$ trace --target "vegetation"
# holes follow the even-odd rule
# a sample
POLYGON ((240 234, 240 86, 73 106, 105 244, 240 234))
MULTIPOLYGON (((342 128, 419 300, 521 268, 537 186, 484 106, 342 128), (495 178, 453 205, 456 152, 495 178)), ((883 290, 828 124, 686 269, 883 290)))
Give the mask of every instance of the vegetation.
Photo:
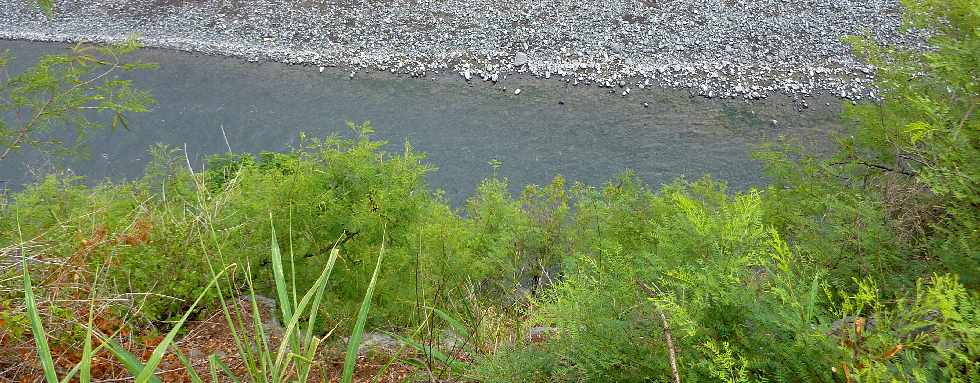
POLYGON ((907 0, 909 25, 929 28, 932 49, 922 53, 855 39, 855 49, 878 67, 880 101, 850 106, 843 117, 855 123, 831 158, 814 157, 786 142, 771 143, 757 153, 773 180, 766 189, 731 192, 718 180, 678 181, 654 191, 628 172, 599 187, 567 183, 561 178, 511 196, 507 180, 494 176, 484 181, 462 209, 454 209, 423 183, 432 168, 407 143, 399 153, 384 152, 384 142, 372 140, 370 125, 351 125, 351 137, 307 138, 289 152, 214 156, 204 171, 194 172, 180 152, 161 145, 150 150, 154 158, 141 179, 86 188, 73 178, 52 176, 14 195, 0 209, 0 255, 18 262, 0 269, 0 344, 14 351, 26 343, 39 362, 23 373, 53 381, 92 377, 93 365, 111 356, 143 382, 166 375, 153 367, 172 353, 191 380, 300 381, 328 377, 332 369, 326 349, 345 348, 339 380, 354 381, 360 343, 369 331, 390 333, 402 343, 380 371, 394 364, 410 365, 426 379, 496 382, 640 381, 980 382, 980 126, 977 70, 980 66, 980 4, 975 0, 907 0), (230 329, 240 369, 228 366, 217 352, 196 366, 176 343, 190 317, 205 320, 217 312, 230 329), (259 303, 263 296, 277 297, 272 315, 286 325, 280 331, 269 331, 259 303), (158 341, 138 356, 140 336, 154 335, 158 341), (331 335, 338 331, 353 334, 342 347, 331 335))
POLYGON ((6 67, 13 58, 6 52, 0 52, 0 71, 4 76, 0 81, 0 114, 13 116, 11 120, 0 119, 0 161, 24 147, 30 147, 63 156, 85 154, 80 148, 89 133, 104 126, 95 115, 110 114, 110 127, 114 130, 119 127, 128 128, 126 113, 145 112, 154 101, 148 93, 132 87, 132 81, 117 77, 122 72, 151 69, 155 65, 126 59, 126 55, 139 47, 134 37, 124 43, 110 46, 75 45, 68 55, 44 55, 38 63, 13 77, 6 76, 6 67), (64 132, 66 126, 73 128, 73 132, 64 132))

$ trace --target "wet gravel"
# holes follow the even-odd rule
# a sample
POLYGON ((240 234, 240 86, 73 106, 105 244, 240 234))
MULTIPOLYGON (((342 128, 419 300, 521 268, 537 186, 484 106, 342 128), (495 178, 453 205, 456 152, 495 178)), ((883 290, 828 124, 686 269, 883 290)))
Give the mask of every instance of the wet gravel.
POLYGON ((111 0, 58 0, 55 18, 49 20, 26 0, 0 0, 0 38, 51 41, 113 41, 138 32, 144 45, 313 66, 312 71, 336 66, 352 77, 369 70, 426 78, 449 73, 464 81, 483 81, 506 84, 509 76, 528 74, 576 85, 606 87, 606 91, 628 97, 650 88, 682 88, 703 97, 759 99, 781 92, 803 100, 818 92, 855 100, 875 96, 870 84, 875 69, 854 57, 843 38, 849 35, 869 35, 883 42, 913 46, 921 44, 921 33, 902 32, 899 0, 556 0, 534 1, 498 0, 111 0))

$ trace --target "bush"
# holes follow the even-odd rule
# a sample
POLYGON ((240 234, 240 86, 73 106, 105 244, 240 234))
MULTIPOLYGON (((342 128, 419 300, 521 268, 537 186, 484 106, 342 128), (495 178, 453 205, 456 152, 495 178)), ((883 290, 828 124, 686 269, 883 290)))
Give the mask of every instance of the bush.
POLYGON ((854 281, 855 292, 833 286, 826 269, 765 225, 762 195, 755 191, 728 197, 723 186, 707 179, 690 184, 678 182, 655 194, 626 179, 606 187, 600 195, 584 189, 577 196, 574 222, 592 222, 578 227, 579 243, 562 282, 535 300, 528 323, 555 327, 558 333, 544 343, 519 346, 513 351, 487 356, 474 371, 485 381, 654 381, 671 375, 658 309, 668 317, 683 381, 834 381, 846 377, 867 381, 972 379, 979 367, 977 293, 968 291, 951 276, 941 275, 919 280, 908 295, 883 296, 871 277, 854 281), (650 297, 637 286, 641 283, 654 286, 656 296, 650 297), (615 212, 630 210, 633 220, 624 220, 615 212))
MULTIPOLYGON (((442 201, 426 190, 422 177, 432 169, 421 163, 423 156, 412 151, 408 144, 399 156, 380 151, 383 142, 369 140, 370 126, 355 127, 356 139, 302 140, 301 146, 288 153, 263 153, 258 156, 230 155, 212 158, 206 171, 194 175, 183 166, 177 152, 164 147, 153 148, 155 158, 143 179, 121 184, 106 183, 92 190, 79 185, 76 180, 52 177, 11 197, 13 202, 1 210, 2 246, 19 243, 18 224, 25 238, 44 246, 42 254, 52 258, 71 258, 76 265, 108 266, 113 290, 149 294, 141 312, 151 321, 164 320, 182 312, 207 283, 214 268, 234 262, 253 265, 258 288, 268 294, 272 285, 267 249, 273 225, 282 228, 278 239, 288 259, 286 272, 300 288, 306 288, 317 277, 330 249, 337 244, 342 254, 327 298, 332 304, 331 319, 339 320, 354 312, 370 277, 382 236, 388 237, 388 253, 375 304, 375 320, 406 324, 415 319, 407 315, 417 303, 416 294, 459 285, 463 280, 480 280, 503 273, 502 260, 491 258, 507 253, 485 254, 474 244, 491 240, 480 236, 480 223, 466 224, 442 201)), ((487 191, 471 203, 478 205, 498 191, 487 191)))

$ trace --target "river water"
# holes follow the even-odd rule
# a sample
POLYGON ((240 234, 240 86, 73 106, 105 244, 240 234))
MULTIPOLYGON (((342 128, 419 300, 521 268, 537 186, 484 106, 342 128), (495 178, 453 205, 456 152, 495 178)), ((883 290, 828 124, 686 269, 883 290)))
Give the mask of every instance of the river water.
MULTIPOLYGON (((376 131, 375 138, 389 141, 388 150, 400 151, 404 141, 429 154, 429 162, 439 168, 427 180, 431 187, 443 189, 451 202, 458 204, 471 194, 481 180, 491 174, 490 159, 503 162, 498 174, 509 178, 515 191, 527 183, 543 184, 559 173, 569 179, 598 185, 627 168, 655 187, 683 176, 691 180, 709 174, 738 190, 765 183, 760 166, 749 157, 754 145, 784 135, 815 149, 829 147, 830 135, 840 129, 841 100, 831 96, 817 96, 808 100, 810 107, 800 113, 792 100, 781 95, 755 101, 692 98, 685 90, 635 90, 627 98, 596 87, 575 86, 553 79, 510 77, 498 83, 468 82, 451 75, 422 79, 400 77, 392 74, 360 71, 352 80, 347 70, 329 68, 321 73, 315 67, 246 62, 238 58, 200 55, 167 50, 142 49, 133 58, 160 64, 157 70, 132 74, 137 86, 151 91, 159 103, 148 113, 131 115, 130 131, 98 132, 89 139, 90 159, 68 161, 67 166, 93 183, 104 178, 121 179, 141 176, 150 145, 163 143, 186 148, 194 161, 227 150, 222 127, 233 151, 283 150, 296 142, 300 131, 309 135, 350 134, 345 123, 370 121, 376 131)), ((49 161, 39 154, 27 150, 0 163, 0 179, 14 190, 44 173, 49 161)), ((17 58, 8 70, 13 75, 43 54, 64 52, 65 44, 0 40, 0 51, 7 50, 17 58)))

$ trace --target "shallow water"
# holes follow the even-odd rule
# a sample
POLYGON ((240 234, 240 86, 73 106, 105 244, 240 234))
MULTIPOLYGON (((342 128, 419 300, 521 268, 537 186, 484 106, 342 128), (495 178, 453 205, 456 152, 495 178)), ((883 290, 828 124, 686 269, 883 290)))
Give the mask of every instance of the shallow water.
MULTIPOLYGON (((782 135, 800 139, 813 148, 827 147, 829 134, 839 129, 840 100, 830 96, 811 97, 809 110, 798 112, 793 100, 780 96, 752 102, 691 97, 684 90, 635 90, 627 98, 596 87, 572 86, 554 79, 508 78, 495 85, 482 82, 468 83, 450 76, 428 79, 401 78, 387 73, 360 73, 352 80, 346 71, 269 63, 249 63, 237 58, 208 56, 165 50, 144 49, 136 54, 137 59, 161 64, 158 70, 134 74, 137 85, 150 90, 159 102, 151 112, 131 116, 130 131, 96 133, 90 140, 91 159, 69 161, 71 170, 92 179, 137 177, 142 173, 148 147, 157 142, 182 147, 185 143, 192 159, 227 150, 221 130, 222 126, 234 151, 282 150, 295 143, 300 131, 315 136, 349 133, 345 122, 371 121, 377 138, 387 140, 391 151, 401 151, 404 140, 409 140, 416 150, 425 151, 438 170, 427 179, 430 185, 444 190, 449 201, 459 204, 491 171, 488 161, 495 159, 504 163, 498 174, 509 178, 515 191, 527 183, 545 183, 558 173, 573 181, 600 184, 627 168, 655 187, 681 176, 693 179, 708 173, 738 190, 766 183, 759 165, 749 157, 754 144, 782 135), (514 88, 522 88, 521 95, 513 95, 514 88)), ((44 172, 46 160, 36 153, 26 152, 0 162, 0 178, 14 189, 44 172)), ((9 71, 14 74, 42 54, 63 51, 64 44, 0 40, 0 50, 8 50, 17 58, 9 71)))

